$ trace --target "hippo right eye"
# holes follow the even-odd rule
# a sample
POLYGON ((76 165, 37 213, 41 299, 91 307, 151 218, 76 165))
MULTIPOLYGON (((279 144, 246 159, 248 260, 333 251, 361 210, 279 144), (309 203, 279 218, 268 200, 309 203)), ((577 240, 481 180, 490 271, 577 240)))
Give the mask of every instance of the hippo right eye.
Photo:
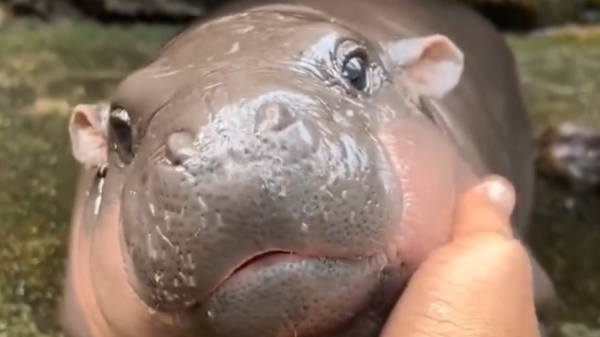
POLYGON ((369 59, 369 54, 365 47, 351 40, 345 40, 340 43, 337 48, 337 58, 338 70, 347 87, 359 92, 367 93, 371 91, 372 78, 371 69, 372 65, 369 59))
POLYGON ((126 110, 116 107, 111 110, 109 119, 110 131, 113 142, 114 149, 117 153, 120 159, 126 164, 130 163, 133 157, 133 135, 130 118, 126 110))
POLYGON ((345 79, 357 90, 362 91, 367 87, 367 67, 365 59, 362 55, 350 55, 344 63, 342 67, 342 74, 345 79))

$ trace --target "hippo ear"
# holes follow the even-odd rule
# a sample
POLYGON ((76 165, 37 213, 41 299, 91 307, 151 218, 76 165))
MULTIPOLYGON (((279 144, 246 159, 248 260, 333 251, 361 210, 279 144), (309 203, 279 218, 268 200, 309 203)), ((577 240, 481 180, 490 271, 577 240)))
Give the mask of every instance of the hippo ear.
POLYGON ((458 84, 464 68, 464 54, 449 38, 443 35, 436 34, 424 37, 416 38, 402 39, 391 42, 385 47, 393 69, 403 69, 403 80, 411 87, 422 95, 437 98, 443 97, 458 84))
POLYGON ((104 168, 107 164, 107 122, 108 118, 109 106, 104 104, 92 105, 79 104, 72 110, 69 122, 69 131, 71 143, 72 154, 77 161, 87 168, 104 168))

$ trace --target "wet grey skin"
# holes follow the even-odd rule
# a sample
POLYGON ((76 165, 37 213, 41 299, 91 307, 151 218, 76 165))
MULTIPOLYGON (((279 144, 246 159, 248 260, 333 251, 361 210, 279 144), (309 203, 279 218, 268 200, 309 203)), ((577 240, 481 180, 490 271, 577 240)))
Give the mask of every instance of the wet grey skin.
MULTIPOLYGON (((450 1, 299 0, 271 2, 243 1, 227 7, 182 32, 163 47, 155 59, 123 80, 110 103, 74 113, 70 125, 76 158, 85 165, 74 210, 69 266, 63 308, 63 324, 69 337, 191 336, 212 337, 376 337, 424 253, 447 238, 456 195, 487 174, 503 175, 515 185, 518 203, 513 216, 518 237, 525 239, 532 199, 533 175, 530 125, 519 90, 518 76, 511 52, 491 25, 465 7, 450 1), (418 95, 402 80, 387 42, 442 33, 464 53, 464 70, 457 85, 441 99, 418 95), (436 224, 424 238, 410 237, 411 232, 436 224)), ((551 282, 533 257, 537 312, 544 326, 553 318, 555 295, 551 282)), ((448 46, 437 51, 454 57, 448 46)))

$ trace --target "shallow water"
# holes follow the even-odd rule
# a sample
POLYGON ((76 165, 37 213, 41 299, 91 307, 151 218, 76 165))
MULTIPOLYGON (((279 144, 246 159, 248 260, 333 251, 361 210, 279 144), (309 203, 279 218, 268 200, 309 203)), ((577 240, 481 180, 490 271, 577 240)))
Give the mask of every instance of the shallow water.
MULTIPOLYGON (((16 21, 0 28, 0 337, 35 337, 58 336, 56 321, 56 302, 60 295, 60 287, 66 249, 65 245, 77 168, 71 157, 66 129, 70 107, 79 102, 95 102, 109 96, 116 83, 127 73, 145 61, 176 28, 156 26, 103 27, 88 23, 55 24, 49 26, 29 21, 16 21)), ((567 336, 600 337, 600 254, 594 253, 594 245, 600 243, 600 196, 588 196, 570 204, 564 191, 541 181, 538 185, 538 199, 534 215, 533 247, 557 284, 562 301, 562 330, 567 336)), ((521 66, 528 100, 537 131, 550 124, 569 119, 597 122, 600 114, 600 33, 581 34, 510 38, 521 66)))

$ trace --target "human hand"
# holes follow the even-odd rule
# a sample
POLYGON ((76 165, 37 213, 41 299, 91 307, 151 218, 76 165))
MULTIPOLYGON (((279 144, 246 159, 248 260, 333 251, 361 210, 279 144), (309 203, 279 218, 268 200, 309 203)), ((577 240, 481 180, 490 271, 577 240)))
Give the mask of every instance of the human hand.
POLYGON ((525 337, 540 336, 534 306, 531 265, 524 247, 514 239, 509 219, 515 204, 515 193, 511 183, 501 178, 495 177, 487 180, 468 191, 459 203, 451 242, 433 251, 414 274, 401 298, 391 314, 380 337, 430 337, 434 336, 467 337, 525 337))

